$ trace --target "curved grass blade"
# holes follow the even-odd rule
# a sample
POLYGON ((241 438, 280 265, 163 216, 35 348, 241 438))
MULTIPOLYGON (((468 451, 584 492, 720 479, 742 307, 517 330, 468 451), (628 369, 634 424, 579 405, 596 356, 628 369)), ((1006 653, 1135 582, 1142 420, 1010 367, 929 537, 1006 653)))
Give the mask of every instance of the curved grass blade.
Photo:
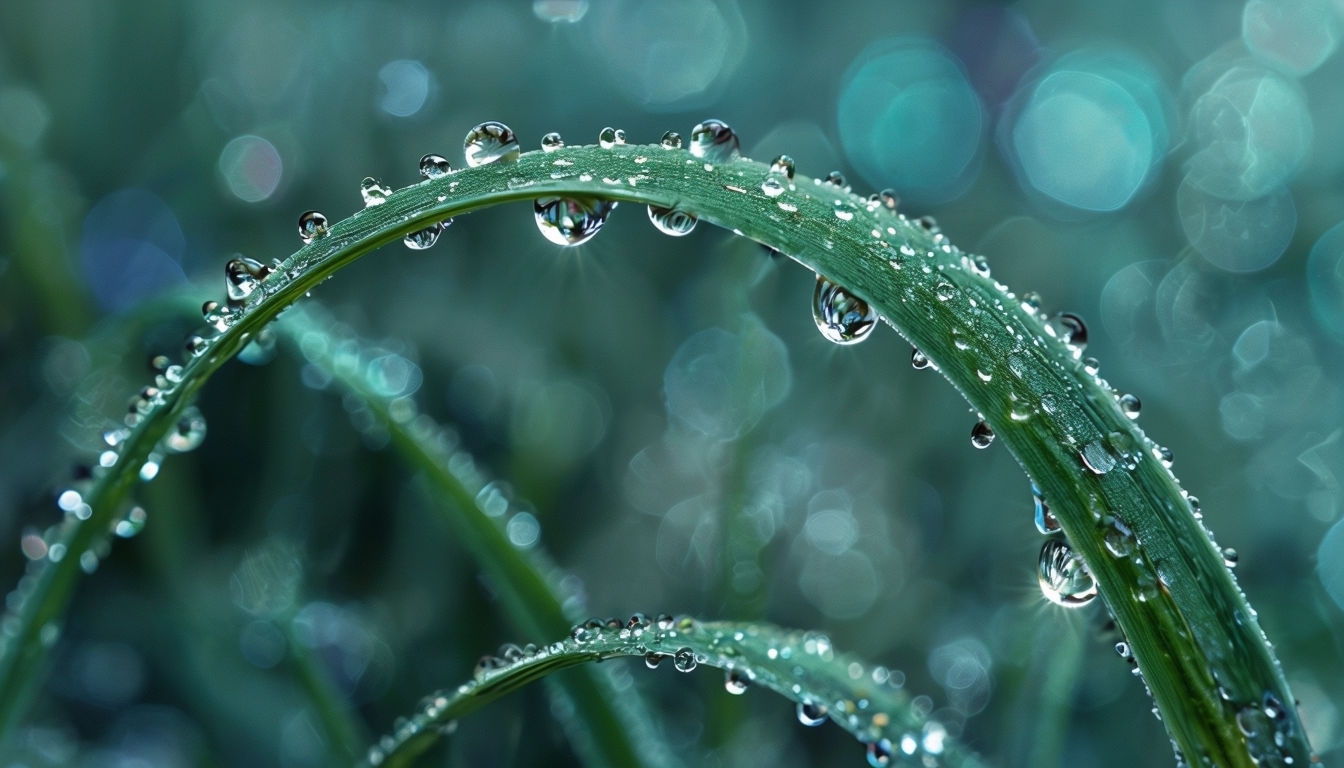
POLYGON ((727 691, 740 694, 754 687, 770 690, 794 702, 800 724, 819 725, 827 719, 839 725, 865 745, 870 764, 878 766, 981 766, 981 760, 949 735, 944 725, 927 717, 902 687, 904 675, 835 651, 828 636, 818 632, 801 632, 759 623, 711 622, 662 615, 653 621, 640 613, 628 619, 593 620, 573 628, 568 638, 542 647, 505 646, 500 656, 487 656, 478 662, 473 679, 455 688, 426 696, 419 710, 369 752, 369 766, 401 766, 455 728, 456 720, 510 692, 561 669, 622 656, 641 656, 650 667, 670 667, 685 673, 705 666, 724 670, 727 691))
POLYGON ((865 200, 839 187, 798 176, 784 181, 765 164, 731 156, 717 163, 663 146, 617 145, 533 152, 426 180, 330 226, 313 227, 313 242, 272 268, 215 337, 191 341, 192 357, 173 384, 159 392, 82 496, 89 513, 64 524, 46 565, 35 566, 13 594, 0 656, 0 743, 21 713, 70 599, 82 555, 103 540, 144 461, 215 370, 249 343, 278 313, 347 264, 381 246, 491 204, 549 197, 630 201, 679 211, 766 244, 841 286, 908 338, 963 395, 1046 495, 1071 545, 1095 579, 1148 685, 1179 755, 1191 762, 1246 767, 1273 760, 1307 765, 1314 757, 1282 670, 1250 606, 1170 469, 1158 460, 1158 447, 1123 410, 1114 391, 1082 363, 1077 345, 1070 346, 1037 310, 989 277, 988 265, 954 247, 935 227, 923 226, 874 199, 865 200), (1125 541, 1119 549, 1106 545, 1118 532, 1125 541))
MULTIPOLYGON (((457 442, 455 435, 426 416, 418 415, 413 400, 382 395, 368 379, 369 363, 386 352, 375 351, 312 305, 291 311, 276 327, 280 337, 371 412, 377 425, 386 431, 395 450, 426 479, 442 503, 436 506, 439 516, 490 579, 505 616, 519 634, 539 638, 559 636, 583 615, 583 600, 561 569, 536 545, 525 549, 514 546, 505 532, 509 519, 520 511, 517 500, 509 499, 457 442)), ((575 716, 566 726, 574 747, 590 764, 618 766, 661 766, 674 764, 640 697, 632 692, 620 693, 604 669, 593 669, 555 681, 551 694, 570 698, 575 716)))

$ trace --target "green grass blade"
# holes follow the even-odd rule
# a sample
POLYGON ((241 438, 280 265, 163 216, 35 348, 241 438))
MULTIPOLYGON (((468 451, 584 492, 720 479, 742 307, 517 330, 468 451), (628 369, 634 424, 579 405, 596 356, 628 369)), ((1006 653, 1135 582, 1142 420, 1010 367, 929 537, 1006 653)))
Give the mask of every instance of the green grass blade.
POLYGON ((799 720, 816 725, 827 717, 866 744, 872 765, 979 766, 981 760, 951 737, 941 723, 929 719, 902 687, 902 675, 835 651, 826 634, 782 629, 768 624, 700 621, 689 618, 660 617, 655 621, 637 615, 628 620, 613 619, 576 626, 568 638, 539 648, 531 647, 506 658, 489 657, 478 664, 473 679, 455 688, 425 697, 419 710, 369 753, 369 765, 401 767, 455 726, 456 720, 510 692, 561 669, 622 656, 639 656, 660 670, 666 666, 684 672, 707 666, 725 671, 725 687, 736 694, 756 687, 770 690, 796 703, 799 720))
POLYGON ((60 542, 67 557, 38 569, 21 588, 0 663, 0 736, 10 731, 48 650, 42 638, 56 631, 79 573, 78 557, 105 535, 142 462, 208 378, 286 307, 356 258, 442 220, 495 204, 545 197, 596 197, 676 208, 770 246, 839 284, 867 303, 925 354, 980 413, 1047 496, 1075 552, 1084 560, 1132 650, 1176 747, 1192 762, 1236 766, 1278 761, 1307 764, 1313 757, 1282 671, 1253 612, 1173 475, 1155 456, 1155 445, 1122 410, 1112 389, 1084 367, 1074 349, 1051 337, 1041 315, 988 276, 989 269, 928 228, 835 186, 800 177, 765 193, 768 166, 742 158, 716 164, 659 146, 620 145, 607 149, 589 146, 523 154, 516 162, 487 164, 408 187, 330 227, 327 234, 292 255, 266 278, 222 334, 199 347, 181 376, 140 419, 114 461, 84 492, 92 516, 68 526, 60 542))

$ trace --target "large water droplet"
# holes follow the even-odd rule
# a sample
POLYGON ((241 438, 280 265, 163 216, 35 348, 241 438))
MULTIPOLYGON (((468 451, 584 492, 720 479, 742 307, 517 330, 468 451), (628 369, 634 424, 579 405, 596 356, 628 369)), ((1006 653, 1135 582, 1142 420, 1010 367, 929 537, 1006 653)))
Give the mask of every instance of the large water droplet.
POLYGON ((162 445, 168 451, 174 453, 183 453, 191 451, 200 446, 206 436, 207 424, 205 419, 196 406, 189 406, 182 411, 173 427, 163 438, 162 445))
POLYGON ((745 693, 749 686, 749 680, 747 676, 738 670, 732 669, 725 670, 725 689, 729 694, 736 695, 741 695, 745 693))
POLYGON ((598 139, 600 146, 604 149, 610 149, 614 147, 623 145, 627 142, 624 130, 606 127, 600 131, 598 139))
POLYGON ((1044 596, 1052 602, 1065 607, 1078 607, 1086 604, 1095 598, 1097 591, 1096 583, 1083 561, 1073 551, 1067 542, 1061 539, 1049 539, 1043 546, 1040 555, 1038 573, 1039 585, 1044 596))
MULTIPOLYGON (((436 243, 444 228, 445 223, 435 222, 429 226, 403 236, 403 242, 406 247, 413 250, 424 250, 430 248, 436 243)), ((446 223, 451 223, 451 219, 446 223)))
POLYGON ((650 221, 658 230, 667 235, 677 237, 684 236, 693 231, 697 223, 697 219, 690 214, 675 208, 662 208, 650 205, 647 209, 650 221))
POLYGON ((774 159, 770 166, 770 173, 776 175, 782 175, 786 181, 793 182, 795 175, 795 160, 789 155, 785 154, 781 154, 774 159))
POLYGON ((876 326, 877 315, 866 302, 851 294, 843 288, 818 275, 813 301, 813 313, 816 324, 823 336, 837 344, 855 344, 867 338, 876 326))
POLYGON ((327 217, 319 211, 311 210, 302 214, 298 220, 298 230, 300 238, 306 245, 327 234, 329 225, 327 217))
POLYGON ((383 186, 379 181, 372 177, 365 177, 361 182, 360 190, 365 207, 371 207, 383 204, 392 192, 390 188, 383 186))
POLYGON ((1124 394, 1119 397, 1118 402, 1123 413, 1130 419, 1138 419, 1141 409, 1141 402, 1139 398, 1132 394, 1124 394))
POLYGON ((739 138, 727 124, 718 120, 710 119, 699 123, 692 129, 689 148, 692 155, 711 163, 721 163, 730 161, 738 155, 740 145, 739 138))
POLYGON ((660 141, 660 146, 664 149, 670 150, 682 148, 682 139, 679 133, 672 131, 667 131, 662 137, 660 141))
POLYGON ((810 727, 818 726, 825 722, 828 710, 825 705, 809 700, 799 701, 796 710, 796 715, 798 720, 802 725, 810 727))
POLYGON ((688 647, 682 647, 676 651, 673 657, 674 667, 681 672, 692 672, 698 665, 694 651, 688 647))
POLYGON ((535 220, 539 230, 549 241, 562 246, 575 246, 587 242, 600 231, 615 203, 594 198, 547 198, 534 201, 535 220))
POLYGON ((565 146, 564 141, 560 133, 556 132, 548 132, 541 138, 540 145, 542 150, 547 153, 552 152, 565 146))
POLYGON ((1105 474, 1116 466, 1116 458, 1110 452, 1102 440, 1093 440, 1084 446, 1080 454, 1081 459, 1088 470, 1099 475, 1105 474))
POLYGON ((227 262, 225 267, 226 285, 227 294, 230 301, 237 302, 246 300, 253 292, 261 279, 265 278, 270 272, 269 268, 250 258, 238 257, 227 262))
POLYGON ((424 154, 419 161, 419 172, 421 176, 427 179, 436 179, 444 177, 451 173, 452 169, 449 161, 438 154, 424 154))
POLYGON ((974 425, 971 432, 971 442, 973 446, 978 449, 984 449, 990 446, 995 438, 995 433, 985 421, 981 420, 974 425))
POLYGON ((464 154, 468 166, 477 167, 497 161, 512 162, 518 159, 520 150, 515 134, 508 126, 496 121, 487 121, 476 126, 469 131, 464 140, 464 154))
POLYGON ((1035 525, 1040 533, 1047 535, 1060 531, 1061 527, 1037 486, 1033 482, 1032 490, 1035 509, 1034 514, 1035 525))

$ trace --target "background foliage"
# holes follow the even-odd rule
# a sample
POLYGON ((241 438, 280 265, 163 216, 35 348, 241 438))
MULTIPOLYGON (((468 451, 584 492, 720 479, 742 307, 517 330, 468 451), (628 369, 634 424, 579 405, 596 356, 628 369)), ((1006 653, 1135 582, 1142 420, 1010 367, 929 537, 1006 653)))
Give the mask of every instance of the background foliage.
MULTIPOLYGON (((461 135, 485 118, 507 121, 529 148, 548 130, 584 144, 610 123, 642 143, 711 115, 731 122, 757 159, 788 151, 813 176, 837 168, 861 191, 896 187, 908 211, 934 214, 955 243, 988 255, 999 280, 1087 318, 1104 377, 1143 399, 1142 425, 1173 454, 1220 542, 1240 552, 1239 577, 1285 665, 1318 752, 1341 743, 1344 562, 1341 356, 1344 328, 1344 107, 1338 2, 1008 3, 801 4, 596 2, 586 3, 162 3, 7 3, 0 7, 0 424, 0 575, 13 584, 22 568, 21 537, 56 520, 52 499, 149 375, 145 360, 179 347, 235 252, 266 262, 295 249, 294 218, 309 207, 339 218, 360 206, 359 178, 411 184, 419 155, 438 151, 459 165, 461 135)), ((507 208, 460 219, 429 252, 392 249, 355 266, 316 297, 385 352, 369 378, 457 428, 479 459, 535 507, 515 542, 541 541, 583 584, 593 614, 672 611, 827 629, 837 646, 898 669, 968 744, 999 764, 1149 765, 1171 754, 1140 687, 1110 650, 1100 605, 1069 612, 1044 603, 1035 585, 1036 534, 1027 482, 1006 451, 969 447, 973 416, 940 377, 910 370, 908 348, 889 331, 853 349, 825 342, 808 316, 812 276, 708 227, 678 241, 655 233, 640 210, 619 209, 592 244, 563 252, 536 235, 525 209, 507 208)), ((323 752, 309 701, 286 656, 287 643, 305 643, 375 733, 424 693, 467 676, 476 657, 515 637, 503 625, 475 568, 431 514, 425 488, 313 368, 283 352, 266 366, 230 365, 200 400, 210 437, 139 492, 149 523, 80 588, 35 714, 16 745, 28 762, 103 764, 316 764, 323 752), (292 614, 303 631, 285 638, 274 619, 292 614)), ((787 702, 764 694, 727 698, 716 677, 631 667, 630 675, 654 697, 671 742, 693 764, 862 759, 839 729, 800 729, 787 702)), ((450 764, 565 762, 569 750, 538 689, 493 705, 443 751, 450 764)))

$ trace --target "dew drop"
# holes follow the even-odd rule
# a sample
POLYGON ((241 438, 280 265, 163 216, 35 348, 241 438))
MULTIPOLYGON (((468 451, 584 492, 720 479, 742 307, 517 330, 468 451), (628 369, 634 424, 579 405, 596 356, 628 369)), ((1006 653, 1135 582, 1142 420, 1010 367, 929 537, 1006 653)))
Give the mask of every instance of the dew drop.
POLYGON ((990 267, 985 257, 977 254, 971 257, 971 266, 973 271, 977 274, 983 277, 989 277, 991 273, 990 267))
POLYGON ((590 240, 600 231, 615 203, 593 198, 545 198, 534 201, 535 220, 539 230, 549 241, 562 246, 577 246, 590 240))
POLYGON ((649 652, 645 654, 644 659, 646 667, 650 669, 656 669, 665 657, 665 655, 657 652, 649 652))
POLYGON ((780 180, 778 175, 771 173, 761 182, 760 189, 763 194, 769 198, 776 198, 783 194, 786 190, 784 182, 780 180))
POLYGON ((796 711, 796 715, 799 722, 803 725, 809 727, 815 727, 824 723, 827 716, 827 706, 810 700, 798 701, 796 711))
POLYGON ((270 273, 270 269, 250 258, 238 257, 228 261, 225 266, 225 280, 228 299, 232 302, 242 302, 252 295, 261 280, 270 273))
POLYGON ((422 156, 419 162, 419 174, 426 179, 436 179, 444 177, 451 173, 452 169, 448 160, 440 155, 430 153, 422 156))
POLYGON ((867 762, 874 768, 882 768, 890 764, 892 757, 892 746, 889 739, 884 738, 868 743, 866 750, 867 762))
POLYGON ((1086 468, 1096 475, 1104 475, 1116 466, 1116 459, 1109 451, 1101 440, 1093 440, 1084 446, 1080 456, 1086 468))
POLYGON ((1239 560, 1239 555, 1236 549, 1230 547, 1226 547, 1221 550, 1222 559, 1226 567, 1231 568, 1235 568, 1239 560))
POLYGON ((680 149, 682 146, 682 139, 679 133, 672 131, 665 132, 660 141, 660 146, 664 149, 669 150, 680 149))
POLYGON ((899 197, 893 189, 888 188, 883 190, 879 194, 879 199, 884 207, 889 210, 894 211, 899 207, 899 197))
POLYGON ((392 191, 390 188, 382 186, 380 182, 372 177, 365 177, 361 182, 360 188, 361 194, 365 207, 371 207, 383 204, 392 191))
POLYGON ((1034 291, 1029 291, 1022 294, 1020 301, 1020 305, 1023 311, 1029 315, 1036 315, 1040 310, 1042 300, 1040 294, 1034 291))
POLYGON ((729 669, 725 671, 725 689, 729 694, 736 695, 741 695, 745 693, 749 686, 749 680, 746 675, 734 669, 729 669))
POLYGON ((792 182, 795 176, 795 161, 790 155, 782 154, 776 157, 771 163, 769 172, 773 175, 782 175, 787 181, 792 182))
POLYGON ((302 214, 298 220, 298 232, 301 239, 306 245, 327 234, 329 226, 327 217, 319 211, 311 210, 302 214))
POLYGON ((673 629, 675 622, 675 618, 670 614, 663 613, 665 614, 659 614, 654 621, 655 626, 662 631, 667 631, 673 629))
POLYGON ((498 161, 513 162, 519 158, 520 150, 515 134, 508 126, 496 121, 487 121, 476 126, 469 131, 464 140, 464 154, 468 166, 475 167, 498 161))
POLYGON ((1118 400, 1120 406, 1123 413, 1129 418, 1133 420, 1139 418, 1141 407, 1141 402, 1139 398, 1132 394, 1123 394, 1118 400))
POLYGON ((543 152, 549 153, 564 147, 564 141, 560 133, 556 132, 548 132, 541 138, 540 145, 543 152))
POLYGON ((877 315, 866 302, 851 294, 843 288, 818 275, 813 301, 813 313, 816 324, 823 336, 834 343, 845 345, 858 343, 868 337, 876 325, 877 315))
POLYGON ((406 247, 413 250, 425 250, 431 247, 436 243, 444 228, 444 223, 436 222, 427 227, 407 234, 403 237, 403 242, 406 247))
POLYGON ((688 647, 682 647, 675 652, 673 659, 674 667, 681 672, 692 672, 698 665, 694 651, 688 647))
POLYGON ((922 370, 930 368, 932 364, 928 357, 917 348, 912 347, 911 362, 913 368, 917 370, 922 370))
POLYGON ((163 438, 162 444, 165 449, 172 453, 183 453, 191 451, 200 446, 206 436, 207 424, 205 419, 196 406, 189 406, 182 411, 173 427, 163 438))
POLYGON ((1061 539, 1049 539, 1043 546, 1039 557, 1038 580, 1043 595, 1052 602, 1065 607, 1078 607, 1086 604, 1095 598, 1097 591, 1096 583, 1083 562, 1073 551, 1067 542, 1061 539))
POLYGON ((1057 519, 1051 510, 1038 487, 1033 483, 1032 490, 1035 509, 1034 514, 1035 524, 1039 532, 1045 535, 1049 535, 1059 531, 1061 527, 1057 519))
POLYGON ((1086 357, 1082 359, 1082 364, 1085 371, 1090 375, 1095 376, 1099 373, 1100 363, 1095 357, 1086 357))
POLYGON ((647 209, 649 218, 652 224, 662 233, 674 237, 684 236, 693 231, 697 223, 697 219, 689 213, 673 208, 662 208, 650 205, 647 209))
POLYGON ((1088 333, 1085 323, 1078 315, 1066 312, 1061 312, 1052 317, 1046 324, 1047 331, 1073 348, 1076 352, 1080 352, 1086 347, 1088 340, 1088 333))
POLYGON ((1132 651, 1128 643, 1124 641, 1115 642, 1114 650, 1120 658, 1127 661, 1132 660, 1133 656, 1132 651))
POLYGON ((995 434, 992 429, 985 421, 981 420, 974 425, 971 434, 971 442, 973 446, 978 449, 984 449, 989 447, 995 439, 995 434))
POLYGON ((1105 523, 1105 530, 1103 534, 1103 542, 1110 553, 1114 556, 1120 558, 1128 557, 1134 549, 1135 538, 1129 527, 1123 522, 1117 518, 1109 516, 1105 523))
POLYGON ((113 529, 117 536, 123 538, 131 538, 138 534, 143 528, 147 519, 147 514, 144 508, 139 506, 133 506, 121 520, 117 521, 113 529))
POLYGON ((738 136, 726 123, 712 118, 698 124, 692 129, 689 148, 692 155, 709 163, 722 163, 730 161, 738 156, 740 144, 738 136))

